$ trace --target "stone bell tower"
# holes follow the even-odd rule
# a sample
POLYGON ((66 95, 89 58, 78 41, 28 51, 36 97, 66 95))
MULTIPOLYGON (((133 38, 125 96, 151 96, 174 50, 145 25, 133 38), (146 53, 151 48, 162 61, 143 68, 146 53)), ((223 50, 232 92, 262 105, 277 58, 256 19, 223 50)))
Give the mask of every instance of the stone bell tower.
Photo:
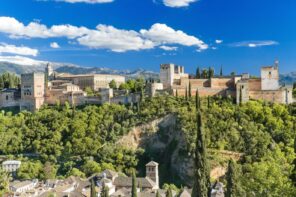
POLYGON ((159 178, 158 165, 160 165, 156 162, 152 161, 147 164, 146 165, 146 177, 150 178, 152 180, 156 183, 156 187, 158 187, 154 189, 159 189, 159 178))

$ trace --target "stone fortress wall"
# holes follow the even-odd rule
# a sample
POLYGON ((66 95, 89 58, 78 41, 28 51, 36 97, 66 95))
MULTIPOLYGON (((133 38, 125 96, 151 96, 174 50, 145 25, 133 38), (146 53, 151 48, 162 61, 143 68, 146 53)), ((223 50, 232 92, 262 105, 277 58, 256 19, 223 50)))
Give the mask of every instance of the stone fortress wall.
POLYGON ((238 104, 242 99, 242 102, 246 102, 251 99, 258 100, 264 100, 272 102, 289 104, 293 102, 292 93, 292 87, 279 86, 279 70, 278 61, 276 61, 275 65, 271 66, 261 67, 261 78, 250 78, 249 74, 245 74, 234 76, 215 76, 211 78, 207 79, 191 79, 188 74, 182 73, 183 77, 177 76, 173 76, 181 70, 184 71, 184 67, 169 64, 169 69, 167 64, 161 65, 160 68, 161 77, 160 79, 166 89, 170 90, 174 95, 178 94, 178 96, 185 96, 186 92, 189 94, 189 85, 191 88, 191 95, 195 95, 197 88, 199 92, 199 95, 203 97, 210 96, 231 96, 236 98, 238 104), (174 79, 173 81, 170 79, 174 79))

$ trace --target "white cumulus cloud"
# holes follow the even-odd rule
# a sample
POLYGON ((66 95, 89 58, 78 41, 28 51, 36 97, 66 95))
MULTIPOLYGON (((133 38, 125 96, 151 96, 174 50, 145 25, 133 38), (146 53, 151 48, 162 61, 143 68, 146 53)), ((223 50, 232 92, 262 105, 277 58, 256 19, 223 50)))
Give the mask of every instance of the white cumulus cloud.
POLYGON ((198 50, 204 50, 208 48, 208 45, 198 38, 194 36, 186 34, 186 33, 180 30, 176 30, 164 24, 157 23, 151 26, 149 30, 143 29, 139 31, 121 29, 108 25, 100 24, 94 29, 90 29, 83 26, 79 27, 68 24, 56 25, 49 27, 43 24, 36 22, 32 22, 26 25, 11 17, 0 17, 0 32, 8 34, 12 38, 48 38, 63 37, 67 38, 72 42, 77 42, 78 44, 92 48, 101 49, 107 49, 115 52, 136 51, 147 49, 152 49, 159 46, 172 45, 177 45, 197 47, 198 50))
POLYGON ((30 47, 20 46, 11 45, 4 43, 0 43, 0 53, 4 53, 13 54, 29 56, 37 56, 38 54, 38 50, 36 49, 28 48, 30 47))
POLYGON ((56 48, 60 48, 59 44, 56 42, 52 42, 51 44, 50 42, 50 47, 53 48, 58 49, 56 48))
POLYGON ((85 34, 89 31, 87 28, 83 27, 78 27, 67 24, 68 25, 55 25, 50 28, 48 28, 44 25, 36 22, 31 22, 27 25, 25 25, 14 18, 10 17, 0 17, 0 32, 6 33, 10 35, 10 37, 15 38, 23 37, 34 38, 40 38, 61 37, 67 37, 71 39, 81 36, 85 34))
POLYGON ((276 41, 270 40, 265 40, 263 41, 246 41, 238 42, 230 44, 230 46, 235 47, 248 47, 253 48, 267 46, 277 45, 280 44, 276 41))
POLYGON ((223 40, 215 40, 215 43, 218 44, 224 43, 223 42, 223 40))
POLYGON ((110 49, 115 52, 124 52, 130 50, 134 50, 149 49, 154 48, 155 45, 152 41, 142 38, 140 34, 138 32, 131 30, 121 30, 116 28, 112 26, 102 25, 98 25, 96 30, 92 30, 86 35, 79 38, 78 37, 78 42, 82 45, 84 45, 93 48, 105 48, 110 49))
POLYGON ((173 7, 177 8, 182 7, 186 7, 190 5, 190 3, 192 3, 197 1, 199 0, 163 0, 164 5, 165 5, 169 7, 173 7))
POLYGON ((163 46, 158 47, 166 51, 175 51, 179 48, 177 47, 176 47, 161 45, 163 46))
POLYGON ((158 44, 178 44, 186 46, 195 46, 199 48, 200 50, 204 50, 208 48, 208 45, 203 42, 203 41, 199 39, 194 36, 189 35, 180 30, 175 30, 165 24, 163 24, 156 23, 148 30, 144 30, 143 28, 140 32, 144 37, 149 39, 158 44))

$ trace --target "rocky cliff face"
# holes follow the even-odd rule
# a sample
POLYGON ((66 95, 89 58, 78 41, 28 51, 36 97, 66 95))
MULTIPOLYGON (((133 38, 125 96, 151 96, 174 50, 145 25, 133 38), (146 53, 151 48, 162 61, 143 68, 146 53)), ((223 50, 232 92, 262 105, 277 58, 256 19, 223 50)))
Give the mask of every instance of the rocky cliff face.
POLYGON ((141 148, 145 149, 146 154, 152 159, 153 159, 160 163, 160 181, 165 180, 171 180, 176 183, 185 183, 188 185, 192 185, 193 167, 193 161, 191 156, 186 153, 186 144, 182 132, 178 129, 177 124, 177 119, 176 115, 170 114, 163 118, 158 119, 151 122, 147 124, 137 127, 133 128, 128 134, 118 141, 118 144, 127 147, 134 149, 141 148))
MULTIPOLYGON (((122 137, 117 143, 119 145, 134 149, 144 148, 147 160, 154 160, 160 163, 159 169, 160 175, 160 180, 161 184, 164 183, 164 180, 184 186, 185 182, 187 186, 193 186, 193 178, 194 169, 193 156, 188 153, 184 134, 178 126, 178 120, 177 115, 171 114, 143 125, 133 128, 127 135, 122 137)), ((241 154, 228 151, 208 150, 208 151, 212 158, 220 158, 220 162, 214 161, 210 162, 212 168, 211 171, 211 178, 216 179, 225 175, 226 170, 226 166, 222 165, 221 158, 223 158, 225 164, 231 158, 237 161, 241 156, 241 154)))

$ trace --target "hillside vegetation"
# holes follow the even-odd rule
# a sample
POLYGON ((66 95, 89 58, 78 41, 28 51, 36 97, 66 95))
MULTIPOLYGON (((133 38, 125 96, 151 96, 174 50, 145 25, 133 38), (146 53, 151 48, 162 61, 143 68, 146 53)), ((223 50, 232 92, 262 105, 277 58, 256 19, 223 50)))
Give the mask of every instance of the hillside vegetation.
MULTIPOLYGON (((20 179, 36 178, 43 179, 68 176, 73 175, 85 177, 105 169, 120 171, 127 174, 131 174, 132 169, 137 168, 140 173, 143 163, 153 158, 162 165, 163 159, 170 159, 170 155, 176 147, 178 142, 171 140, 166 153, 166 158, 159 158, 148 149, 134 149, 117 145, 117 141, 134 127, 171 114, 177 117, 177 129, 184 137, 186 146, 177 152, 181 156, 192 157, 195 148, 196 124, 195 99, 178 98, 169 96, 163 96, 150 99, 146 98, 140 105, 127 106, 112 104, 107 104, 100 106, 86 106, 72 109, 69 105, 64 106, 46 107, 35 113, 23 112, 15 115, 3 112, 0 116, 0 154, 5 155, 10 158, 22 159, 23 163, 17 175, 20 179)), ((296 134, 296 106, 265 103, 261 101, 251 101, 240 106, 233 104, 233 99, 209 98, 202 100, 203 121, 205 126, 207 147, 212 150, 224 150, 242 153, 243 157, 238 163, 240 171, 239 175, 242 188, 246 194, 260 196, 295 196, 295 189, 290 178, 293 167, 293 160, 295 156, 293 147, 296 134)), ((161 183, 172 182, 180 186, 186 184, 162 175, 161 183)), ((218 162, 223 162, 220 157, 212 154, 210 160, 218 162)), ((157 134, 165 137, 165 129, 157 134)))

